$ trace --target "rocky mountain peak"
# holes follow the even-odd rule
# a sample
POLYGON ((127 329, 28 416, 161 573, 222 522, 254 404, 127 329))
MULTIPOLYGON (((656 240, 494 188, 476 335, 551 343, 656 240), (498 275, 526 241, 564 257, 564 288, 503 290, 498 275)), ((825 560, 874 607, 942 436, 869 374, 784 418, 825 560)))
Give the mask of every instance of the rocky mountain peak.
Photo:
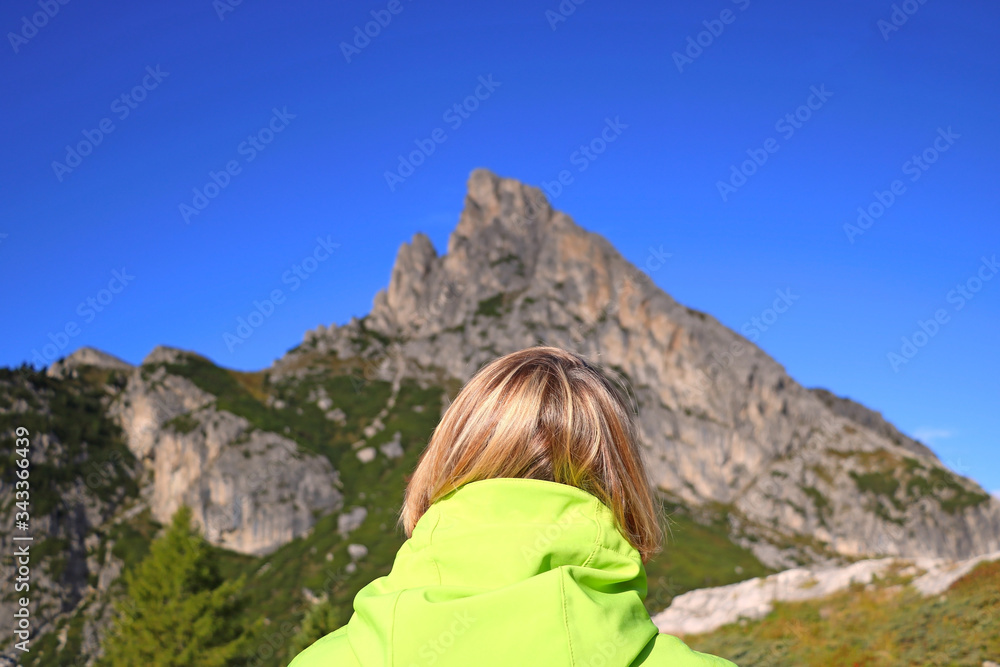
POLYGON ((494 241, 502 240, 509 251, 516 249, 528 253, 538 248, 529 245, 547 231, 553 220, 554 214, 544 194, 537 188, 526 185, 514 179, 500 177, 487 169, 477 169, 472 172, 468 180, 464 208, 458 224, 449 241, 448 254, 460 254, 464 246, 479 247, 486 245, 484 234, 494 241))
POLYGON ((578 351, 621 376, 633 392, 651 474, 660 488, 688 505, 721 504, 730 507, 733 532, 753 535, 746 543, 763 562, 778 568, 835 554, 853 557, 875 553, 961 557, 1000 548, 1000 505, 974 483, 947 470, 928 448, 900 433, 872 410, 824 391, 804 389, 763 351, 713 318, 679 304, 600 236, 582 228, 566 215, 553 210, 540 190, 480 169, 471 173, 463 209, 445 254, 439 255, 423 233, 401 246, 387 288, 377 294, 371 314, 362 320, 306 333, 303 346, 274 366, 276 376, 302 366, 297 356, 335 351, 342 359, 366 354, 385 380, 424 373, 466 381, 484 362, 540 342, 578 351), (795 535, 814 540, 805 550, 786 548, 795 535))
POLYGON ((599 319, 609 304, 628 293, 641 299, 639 292, 655 288, 645 275, 627 262, 606 240, 581 228, 567 215, 553 210, 542 191, 509 178, 500 177, 486 169, 477 169, 471 173, 460 219, 449 239, 447 253, 439 256, 427 236, 419 233, 400 247, 387 289, 377 293, 368 325, 388 335, 430 334, 459 327, 482 312, 510 307, 516 300, 532 302, 557 298, 574 311, 572 317, 579 321, 599 319))

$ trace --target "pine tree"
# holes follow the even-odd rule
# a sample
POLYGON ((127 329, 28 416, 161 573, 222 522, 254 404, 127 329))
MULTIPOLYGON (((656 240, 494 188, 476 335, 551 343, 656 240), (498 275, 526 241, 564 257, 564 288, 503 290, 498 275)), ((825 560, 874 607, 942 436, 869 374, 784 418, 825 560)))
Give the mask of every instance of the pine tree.
POLYGON ((301 628, 292 639, 287 657, 290 661, 317 640, 343 625, 341 617, 343 612, 328 601, 324 601, 313 607, 304 617, 301 628))
POLYGON ((126 596, 116 604, 116 621, 105 642, 105 656, 101 663, 112 666, 220 666, 232 663, 244 648, 247 640, 246 628, 237 619, 241 604, 238 593, 243 588, 243 579, 224 581, 214 563, 211 547, 191 525, 191 510, 185 505, 176 512, 166 533, 154 541, 146 558, 133 570, 125 573, 126 596))

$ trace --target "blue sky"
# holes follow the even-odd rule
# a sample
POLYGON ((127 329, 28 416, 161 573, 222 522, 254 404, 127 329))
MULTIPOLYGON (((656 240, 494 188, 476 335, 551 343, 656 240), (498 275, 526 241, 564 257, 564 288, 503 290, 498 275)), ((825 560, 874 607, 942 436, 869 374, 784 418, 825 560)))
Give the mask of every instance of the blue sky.
POLYGON ((137 364, 157 343, 193 349, 233 369, 261 369, 300 340, 304 330, 366 314, 376 291, 386 285, 398 245, 423 230, 442 252, 461 208, 468 173, 481 166, 535 185, 547 185, 555 204, 642 266, 654 250, 671 255, 651 277, 680 302, 710 313, 736 331, 757 331, 757 342, 805 386, 823 386, 881 411, 905 432, 925 439, 952 468, 1000 490, 1000 352, 1000 284, 991 261, 1000 251, 996 173, 1000 68, 993 34, 1000 6, 983 1, 801 3, 749 0, 678 3, 587 2, 261 2, 96 3, 16 0, 0 8, 4 138, 0 163, 0 276, 5 288, 0 363, 10 365, 91 344, 137 364), (227 345, 225 336, 276 288, 286 297, 244 343, 227 345), (776 320, 768 312, 780 289, 798 297, 776 320), (412 173, 398 162, 422 146, 412 173), (601 145, 607 122, 618 123, 614 141, 601 145))

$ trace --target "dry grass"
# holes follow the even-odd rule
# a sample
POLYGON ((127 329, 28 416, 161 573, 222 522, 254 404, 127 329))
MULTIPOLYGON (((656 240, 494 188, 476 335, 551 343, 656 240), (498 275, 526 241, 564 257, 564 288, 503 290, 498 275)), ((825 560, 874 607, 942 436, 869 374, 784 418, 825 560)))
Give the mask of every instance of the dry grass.
POLYGON ((957 582, 942 596, 924 599, 911 588, 890 579, 872 588, 860 586, 818 601, 777 605, 773 612, 760 621, 731 625, 710 634, 686 637, 686 641, 699 650, 727 657, 743 667, 759 665, 774 666, 858 667, 945 666, 979 666, 986 660, 1000 660, 1000 565, 999 561, 982 564, 957 582))

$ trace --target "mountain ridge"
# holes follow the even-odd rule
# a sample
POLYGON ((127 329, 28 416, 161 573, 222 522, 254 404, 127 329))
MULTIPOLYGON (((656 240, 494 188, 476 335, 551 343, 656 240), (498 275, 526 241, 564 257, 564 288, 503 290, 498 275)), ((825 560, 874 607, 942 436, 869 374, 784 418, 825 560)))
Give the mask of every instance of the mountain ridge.
MULTIPOLYGON (((307 642, 347 620, 352 591, 388 570, 403 538, 392 530, 406 480, 437 421, 461 386, 481 365, 504 353, 541 343, 574 350, 598 362, 629 391, 650 469, 676 530, 662 558, 649 563, 649 610, 662 610, 679 593, 801 566, 836 566, 875 556, 960 559, 1000 550, 1000 501, 944 466, 928 447, 901 433, 874 410, 826 391, 801 387, 777 361, 711 316, 678 303, 602 238, 553 208, 540 190, 480 169, 471 173, 463 211, 442 255, 422 232, 400 245, 386 287, 375 294, 369 315, 305 332, 302 342, 267 367, 253 372, 225 369, 196 352, 158 345, 136 366, 95 348, 81 348, 42 371, 0 368, 0 448, 14 449, 13 425, 30 424, 33 437, 32 463, 51 481, 39 493, 36 525, 46 526, 45 541, 38 543, 39 590, 31 600, 39 632, 56 661, 100 654, 100 639, 111 624, 110 602, 120 593, 120 573, 140 559, 153 533, 185 501, 203 533, 232 571, 247 574, 256 611, 277 623, 297 623, 310 613, 296 642, 307 642)), ((0 486, 0 507, 13 508, 13 488, 0 486)), ((0 527, 0 549, 12 546, 10 531, 0 527)))
MULTIPOLYGON (((362 330, 376 332, 384 342, 376 356, 383 375, 400 360, 416 378, 432 366, 463 382, 492 357, 538 343, 554 344, 584 353, 627 377, 641 406, 640 422, 654 477, 659 486, 686 502, 731 504, 747 520, 765 528, 775 517, 796 536, 816 536, 840 556, 883 555, 965 557, 1000 547, 1000 507, 973 482, 947 471, 929 448, 902 434, 876 412, 823 390, 802 388, 774 359, 714 318, 681 305, 617 252, 605 238, 581 228, 568 216, 552 208, 540 190, 478 168, 470 175, 464 208, 443 255, 420 233, 400 246, 387 287, 376 294, 370 315, 346 324, 307 332, 302 345, 271 365, 276 375, 307 350, 334 351, 345 356, 359 352, 350 342, 362 330), (923 502, 936 487, 946 497, 944 514, 957 512, 966 527, 955 540, 942 539, 937 528, 948 521, 923 502), (836 521, 840 507, 850 509, 851 521, 836 521), (942 474, 955 485, 944 489, 942 474)), ((758 556, 776 567, 795 563, 761 548, 758 556)))
MULTIPOLYGON (((690 505, 718 504, 732 508, 732 530, 763 562, 778 568, 805 561, 876 555, 968 557, 1000 548, 1000 504, 971 480, 947 470, 930 448, 900 432, 876 411, 823 389, 801 387, 776 360, 711 316, 681 305, 626 259, 604 237, 588 231, 551 206, 541 190, 478 168, 470 174, 463 210, 442 255, 421 231, 399 246, 387 286, 375 294, 371 313, 346 323, 307 331, 301 343, 265 369, 275 379, 305 376, 312 358, 328 354, 365 359, 364 376, 397 384, 402 380, 464 383, 481 365, 501 354, 542 342, 576 350, 601 363, 631 388, 654 482, 670 496, 690 505), (959 532, 944 539, 939 529, 950 523, 959 532)), ((74 364, 95 364, 122 370, 124 361, 87 347, 48 369, 58 375, 74 364)), ((186 352, 158 345, 142 363, 171 363, 186 352)))

